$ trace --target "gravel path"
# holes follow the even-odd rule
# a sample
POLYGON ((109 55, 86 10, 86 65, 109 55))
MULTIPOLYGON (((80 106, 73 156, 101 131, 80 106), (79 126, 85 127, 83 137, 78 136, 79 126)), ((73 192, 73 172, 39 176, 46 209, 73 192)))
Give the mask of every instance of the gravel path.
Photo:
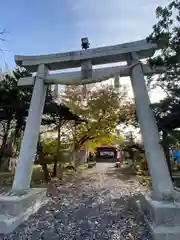
POLYGON ((36 240, 40 239, 49 240, 91 240, 120 240, 131 240, 135 239, 144 240, 152 240, 142 218, 136 208, 134 202, 139 192, 146 193, 147 189, 137 183, 139 182, 133 176, 123 172, 114 168, 114 164, 100 163, 95 168, 84 171, 82 175, 77 178, 74 182, 51 189, 49 193, 51 197, 49 203, 27 221, 19 227, 12 234, 5 236, 0 236, 0 239, 6 240, 15 239, 22 240, 31 239, 36 240))

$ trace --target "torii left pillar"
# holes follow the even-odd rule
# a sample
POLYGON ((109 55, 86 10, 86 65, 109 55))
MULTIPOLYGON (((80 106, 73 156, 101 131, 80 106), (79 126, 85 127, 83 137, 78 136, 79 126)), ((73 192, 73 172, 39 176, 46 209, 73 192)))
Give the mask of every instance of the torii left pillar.
POLYGON ((41 122, 44 106, 47 89, 47 85, 44 84, 44 79, 47 74, 48 74, 48 70, 46 66, 44 64, 40 65, 39 65, 36 78, 35 79, 34 85, 33 92, 30 105, 29 112, 26 125, 22 142, 19 157, 18 164, 17 164, 15 176, 12 188, 13 192, 20 192, 27 191, 30 189, 30 185, 33 166, 34 159, 35 157, 38 139, 40 128, 41 122))

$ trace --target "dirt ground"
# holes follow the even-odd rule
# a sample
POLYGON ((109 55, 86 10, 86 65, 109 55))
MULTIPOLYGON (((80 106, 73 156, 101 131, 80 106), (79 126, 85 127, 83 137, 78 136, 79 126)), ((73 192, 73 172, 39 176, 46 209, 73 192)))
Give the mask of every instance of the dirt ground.
POLYGON ((145 186, 140 185, 136 177, 130 173, 127 169, 116 169, 114 163, 98 163, 95 168, 85 170, 72 181, 65 184, 61 184, 57 182, 52 186, 52 184, 48 191, 49 201, 47 205, 42 208, 34 215, 21 225, 12 233, 8 235, 1 235, 0 239, 6 240, 15 239, 34 239, 32 240, 38 239, 53 240, 57 239, 68 240, 102 240, 108 239, 111 240, 125 240, 129 239, 150 240, 152 239, 142 217, 137 210, 135 203, 135 201, 140 193, 146 194, 148 191, 145 186))

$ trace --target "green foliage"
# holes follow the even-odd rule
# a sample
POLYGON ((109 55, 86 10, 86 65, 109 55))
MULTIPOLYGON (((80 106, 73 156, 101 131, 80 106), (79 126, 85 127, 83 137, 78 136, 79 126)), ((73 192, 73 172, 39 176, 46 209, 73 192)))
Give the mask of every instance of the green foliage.
POLYGON ((20 89, 17 85, 17 83, 20 77, 29 76, 29 74, 24 70, 19 69, 15 69, 12 74, 5 74, 2 83, 1 81, 0 92, 0 120, 4 121, 7 120, 11 119, 14 117, 19 122, 21 117, 22 119, 22 116, 27 116, 27 109, 28 109, 32 91, 32 89, 20 89))
POLYGON ((88 98, 86 102, 82 101, 82 97, 81 86, 73 86, 69 87, 66 87, 64 95, 63 100, 67 106, 71 109, 71 111, 81 117, 81 119, 86 120, 80 124, 70 125, 70 129, 72 129, 72 135, 71 140, 73 144, 75 149, 79 149, 83 146, 88 145, 91 149, 101 141, 109 139, 119 123, 127 121, 134 116, 133 111, 129 111, 130 107, 130 104, 126 103, 126 93, 123 89, 119 94, 115 91, 113 87, 103 86, 99 88, 93 89, 89 92, 88 98))
MULTIPOLYGON (((46 160, 47 158, 47 163, 50 164, 54 162, 54 160, 57 156, 57 139, 55 138, 44 137, 42 141, 43 152, 45 156, 46 160)), ((59 157, 58 162, 64 163, 66 162, 70 162, 71 160, 71 152, 65 149, 63 143, 59 148, 59 157)))
POLYGON ((116 144, 121 145, 123 143, 123 139, 122 137, 118 135, 113 135, 109 134, 106 136, 104 136, 97 138, 91 140, 86 142, 85 145, 87 149, 91 152, 93 152, 97 149, 96 148, 101 146, 102 145, 111 145, 115 143, 116 141, 116 144))
POLYGON ((43 138, 42 145, 44 154, 47 155, 52 155, 52 156, 56 155, 56 150, 57 140, 53 138, 51 138, 45 137, 47 138, 43 138))
MULTIPOLYGON (((25 123, 25 119, 28 113, 28 109, 30 101, 32 90, 33 89, 25 89, 23 90, 17 86, 17 83, 20 77, 29 76, 29 75, 25 70, 17 68, 13 72, 8 74, 4 74, 3 79, 0 84, 0 117, 1 137, 2 143, 0 147, 0 164, 2 164, 2 159, 6 158, 12 154, 12 152, 8 150, 8 154, 6 154, 7 152, 6 145, 8 137, 10 131, 14 131, 14 137, 13 137, 15 141, 19 138, 21 129, 23 128, 25 123)), ((17 143, 15 143, 15 144, 17 148, 17 143)))
POLYGON ((180 0, 175 0, 170 3, 164 7, 159 6, 156 10, 157 22, 153 27, 153 32, 148 38, 149 42, 150 41, 156 42, 162 49, 159 54, 149 60, 152 65, 162 65, 166 67, 166 71, 157 78, 152 77, 148 81, 149 86, 153 88, 160 87, 166 93, 166 97, 158 103, 151 105, 154 110, 160 130, 171 131, 176 128, 180 126, 179 120, 180 116, 180 83, 179 85, 180 77, 180 0))
MULTIPOLYGON (((2 143, 0 151, 0 158, 1 160, 5 153, 5 148, 9 132, 12 131, 14 132, 14 138, 13 138, 15 149, 13 149, 17 152, 19 151, 20 143, 20 138, 21 130, 24 130, 32 94, 32 88, 22 88, 17 85, 19 79, 28 76, 32 76, 24 69, 16 68, 12 73, 4 74, 3 80, 0 84, 0 117, 1 133, 2 143)), ((55 101, 50 88, 48 88, 44 110, 43 115, 42 126, 42 132, 50 130, 56 130, 62 125, 64 121, 74 119, 78 119, 78 117, 71 113, 67 107, 55 101)))
POLYGON ((149 177, 145 175, 146 176, 142 176, 139 182, 141 184, 144 186, 151 187, 151 181, 149 177))

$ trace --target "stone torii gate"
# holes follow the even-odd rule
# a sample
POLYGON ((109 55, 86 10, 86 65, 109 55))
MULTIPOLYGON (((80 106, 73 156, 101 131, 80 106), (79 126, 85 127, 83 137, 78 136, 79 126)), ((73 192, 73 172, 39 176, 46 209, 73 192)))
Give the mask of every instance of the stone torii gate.
POLYGON ((151 75, 154 73, 162 72, 162 69, 152 69, 147 65, 143 65, 139 60, 152 56, 157 48, 156 44, 147 43, 146 39, 139 41, 113 46, 97 48, 84 51, 76 51, 57 54, 34 56, 15 56, 15 62, 20 66, 25 68, 30 72, 37 72, 36 78, 28 77, 20 79, 18 85, 21 86, 34 85, 30 108, 21 148, 13 186, 14 191, 22 191, 29 189, 30 185, 32 167, 40 128, 41 120, 45 99, 48 84, 79 85, 94 83, 109 79, 114 77, 117 86, 117 77, 123 77, 130 76, 135 99, 138 118, 145 146, 150 174, 152 178, 153 192, 156 199, 162 199, 165 193, 171 194, 173 187, 167 166, 164 153, 159 141, 159 137, 157 125, 150 106, 150 102, 145 84, 144 75, 151 75), (102 68, 93 70, 91 66, 102 64, 119 62, 122 61, 127 61, 127 65, 123 66, 102 68), (82 71, 60 73, 48 75, 48 70, 56 70, 79 67, 81 65, 82 71))
MULTIPOLYGON (((118 83, 119 77, 123 77, 130 76, 136 105, 137 114, 144 143, 153 190, 150 198, 142 200, 141 205, 138 204, 144 212, 149 214, 155 225, 150 224, 151 229, 155 237, 159 234, 164 234, 164 231, 168 234, 174 231, 171 223, 164 229, 163 221, 169 219, 173 208, 173 214, 178 215, 173 222, 179 225, 180 214, 179 207, 173 205, 172 201, 167 204, 165 198, 171 199, 174 195, 173 186, 166 162, 165 155, 160 142, 158 130, 154 115, 150 107, 150 102, 145 83, 144 76, 162 72, 162 68, 151 69, 147 64, 143 64, 139 61, 152 56, 157 48, 156 44, 149 43, 145 40, 141 40, 133 42, 111 46, 92 49, 46 55, 32 56, 15 56, 15 61, 18 66, 26 68, 28 72, 37 73, 35 77, 26 77, 19 80, 18 86, 33 86, 33 92, 24 135, 21 146, 20 154, 12 189, 14 193, 27 191, 32 198, 30 186, 33 162, 36 150, 41 121, 48 84, 79 85, 84 85, 103 81, 111 78, 115 78, 115 86, 118 87, 118 83), (94 69, 91 67, 95 65, 119 62, 126 61, 127 65, 123 66, 94 69), (57 70, 80 67, 82 71, 59 73, 48 75, 48 70, 57 70)), ((36 198, 34 193, 33 199, 36 198)), ((176 230, 179 235, 180 231, 176 230)), ((0 224, 0 232, 1 230, 1 222, 0 224)))

